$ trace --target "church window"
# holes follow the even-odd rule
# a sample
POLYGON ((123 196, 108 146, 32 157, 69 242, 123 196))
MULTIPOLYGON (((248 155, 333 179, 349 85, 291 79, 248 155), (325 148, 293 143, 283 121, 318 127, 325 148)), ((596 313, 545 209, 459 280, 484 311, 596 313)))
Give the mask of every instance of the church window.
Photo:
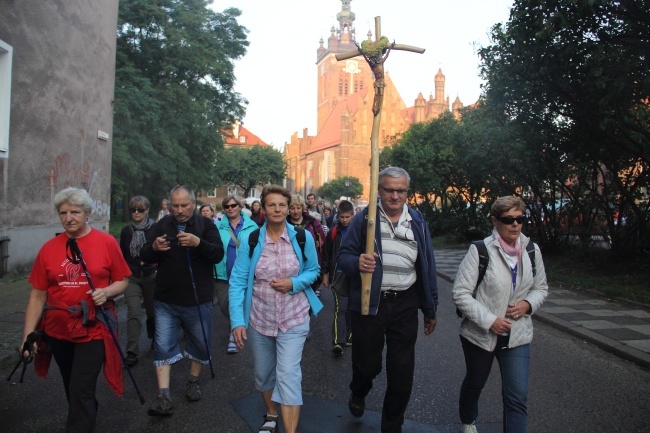
POLYGON ((348 93, 348 85, 347 80, 344 84, 344 94, 347 95, 348 93))
POLYGON ((359 84, 360 90, 363 90, 363 80, 361 80, 359 84))
POLYGON ((339 81, 339 95, 343 95, 343 81, 341 78, 339 81))

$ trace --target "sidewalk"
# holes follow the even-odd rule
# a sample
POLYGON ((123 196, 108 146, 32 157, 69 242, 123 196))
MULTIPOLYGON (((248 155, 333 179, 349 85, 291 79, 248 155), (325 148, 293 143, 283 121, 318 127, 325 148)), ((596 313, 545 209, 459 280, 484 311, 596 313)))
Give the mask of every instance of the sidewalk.
MULTIPOLYGON (((553 288, 549 285, 549 294, 543 306, 533 317, 562 331, 586 340, 620 357, 650 369, 650 307, 612 300, 600 295, 553 288)), ((440 249, 435 251, 438 276, 453 283, 458 267, 466 252, 465 250, 454 250, 440 249)))

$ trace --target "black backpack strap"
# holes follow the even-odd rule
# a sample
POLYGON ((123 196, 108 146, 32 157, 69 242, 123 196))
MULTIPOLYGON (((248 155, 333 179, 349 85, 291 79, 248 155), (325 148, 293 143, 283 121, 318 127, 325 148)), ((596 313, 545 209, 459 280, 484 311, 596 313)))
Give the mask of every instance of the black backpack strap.
POLYGON ((258 243, 260 233, 260 229, 259 228, 254 230, 249 234, 248 240, 249 250, 249 258, 253 258, 252 257, 254 250, 258 243))
POLYGON ((476 298, 478 287, 484 278, 489 262, 489 255, 484 240, 472 242, 476 247, 478 251, 479 257, 479 267, 478 265, 479 272, 477 281, 472 297, 476 298))
MULTIPOLYGON (((306 262, 307 260, 304 250, 305 250, 306 238, 305 230, 299 227, 295 227, 296 233, 296 238, 302 253, 303 262, 306 262)), ((249 250, 249 258, 252 258, 253 252, 259 241, 260 229, 258 228, 250 233, 248 238, 249 250)))
POLYGON ((304 251, 305 249, 306 240, 306 236, 305 229, 299 227, 295 227, 296 231, 296 238, 300 247, 302 254, 303 263, 307 262, 307 258, 304 251))
POLYGON ((526 247, 526 250, 528 253, 532 267, 533 278, 534 277, 536 276, 536 259, 535 246, 534 242, 530 241, 526 247))

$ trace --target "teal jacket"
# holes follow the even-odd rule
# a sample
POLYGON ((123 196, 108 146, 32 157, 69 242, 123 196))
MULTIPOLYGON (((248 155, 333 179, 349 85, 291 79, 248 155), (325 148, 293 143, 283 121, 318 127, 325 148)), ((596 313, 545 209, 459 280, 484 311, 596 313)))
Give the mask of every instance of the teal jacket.
MULTIPOLYGON (((231 322, 231 329, 241 326, 248 327, 252 302, 253 287, 256 265, 261 255, 266 237, 266 222, 260 229, 260 233, 257 245, 254 249, 252 257, 249 256, 248 233, 245 234, 237 251, 237 258, 231 273, 229 293, 229 307, 231 322)), ((322 309, 323 305, 313 291, 311 285, 318 277, 320 270, 314 241, 312 236, 306 236, 306 241, 304 251, 307 260, 303 262, 301 249, 296 239, 296 229, 291 225, 286 223, 287 232, 300 263, 300 269, 297 276, 291 278, 293 287, 289 294, 294 294, 304 291, 307 296, 312 312, 315 316, 322 309)))
MULTIPOLYGON (((231 227, 228 219, 225 215, 217 224, 222 243, 224 247, 224 259, 215 265, 217 279, 228 281, 227 270, 227 248, 232 239, 230 235, 231 227)), ((241 244, 245 234, 246 240, 248 236, 247 234, 258 228, 258 225, 244 213, 240 211, 240 215, 243 220, 243 226, 237 237, 239 243, 241 244)))

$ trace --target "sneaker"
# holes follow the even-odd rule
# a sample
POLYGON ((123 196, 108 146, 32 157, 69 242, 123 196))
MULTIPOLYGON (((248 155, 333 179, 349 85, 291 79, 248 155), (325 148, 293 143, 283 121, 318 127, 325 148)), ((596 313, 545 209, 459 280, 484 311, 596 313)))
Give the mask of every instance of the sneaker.
POLYGON ((166 396, 161 395, 156 398, 156 400, 151 406, 148 411, 148 415, 153 416, 168 416, 173 414, 173 406, 171 400, 166 396))
POLYGON ((127 352, 127 355, 124 361, 125 364, 130 367, 135 365, 138 361, 138 356, 131 352, 127 352))
POLYGON ((238 353, 238 349, 235 343, 233 335, 230 335, 227 349, 227 353, 230 354, 236 354, 238 353))
POLYGON ((461 433, 478 433, 477 429, 476 428, 475 423, 470 423, 472 424, 463 424, 462 427, 461 433))
POLYGON ((359 418, 363 416, 365 409, 365 397, 358 397, 351 393, 348 404, 350 413, 355 417, 359 418))
POLYGON ((338 356, 342 355, 343 351, 343 349, 341 345, 337 344, 335 344, 332 349, 332 351, 334 354, 334 355, 338 356))
POLYGON ((198 381, 194 382, 189 380, 186 385, 186 397, 188 401, 192 402, 199 401, 202 397, 202 393, 198 381))

